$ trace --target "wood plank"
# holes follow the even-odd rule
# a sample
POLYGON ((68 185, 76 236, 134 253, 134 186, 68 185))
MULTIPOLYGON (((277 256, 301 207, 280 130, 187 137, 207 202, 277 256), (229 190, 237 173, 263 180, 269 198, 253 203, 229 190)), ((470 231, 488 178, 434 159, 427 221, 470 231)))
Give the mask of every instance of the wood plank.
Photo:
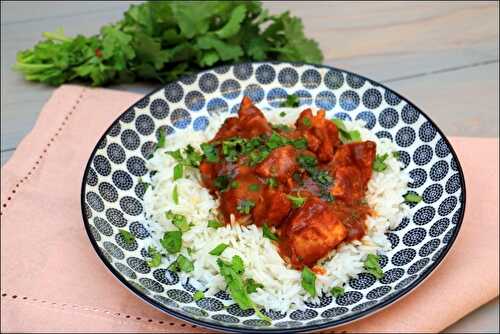
MULTIPOLYGON (((369 3, 287 2, 286 8, 290 8, 293 13, 302 17, 308 34, 318 39, 326 55, 325 63, 356 72, 380 81, 387 81, 414 76, 406 94, 420 105, 411 86, 420 87, 415 81, 422 80, 422 74, 448 69, 452 70, 466 66, 477 66, 498 60, 498 45, 492 36, 498 37, 498 31, 492 27, 498 19, 498 4, 486 3, 435 3, 431 4, 414 3, 369 3), (368 50, 362 46, 373 39, 372 31, 379 31, 375 41, 381 41, 368 50), (469 26, 482 21, 482 28, 469 26), (435 47, 436 40, 441 40, 441 47, 435 47), (413 40, 415 45, 410 47, 407 40, 413 40), (472 36, 476 36, 475 42, 471 43, 472 36), (391 45, 387 40, 396 42, 391 45)), ((20 75, 9 69, 15 62, 15 55, 18 50, 30 47, 40 39, 40 32, 53 30, 60 26, 67 27, 67 34, 83 33, 88 34, 96 33, 101 25, 118 20, 126 6, 115 11, 92 12, 96 4, 80 2, 77 7, 82 13, 80 17, 56 17, 49 20, 35 20, 35 14, 26 22, 9 24, 2 29, 2 83, 2 108, 1 118, 2 142, 1 149, 13 148, 32 127, 41 108, 54 88, 24 81, 20 75)), ((264 4, 273 12, 283 11, 285 7, 281 1, 264 4)), ((479 71, 488 83, 496 78, 493 72, 479 71)), ((470 132, 455 127, 451 134, 464 135, 470 132)), ((54 7, 55 15, 66 14, 68 9, 54 7)), ((30 12, 39 12, 37 7, 47 5, 32 4, 30 12)), ((472 131, 484 135, 492 132, 490 126, 484 131, 472 131)), ((111 88, 129 89, 126 85, 111 88)), ((146 86, 145 93, 155 86, 146 86)), ((464 77, 456 76, 460 82, 464 77)), ((460 93, 454 92, 453 97, 460 93)))
POLYGON ((129 4, 136 3, 140 1, 99 1, 97 6, 95 2, 89 1, 27 1, 18 2, 14 1, 2 1, 1 5, 2 13, 1 20, 3 25, 31 22, 45 20, 51 20, 63 17, 74 17, 83 16, 87 14, 92 13, 121 10, 128 8, 129 4), (27 10, 27 8, 32 8, 37 10, 27 10))

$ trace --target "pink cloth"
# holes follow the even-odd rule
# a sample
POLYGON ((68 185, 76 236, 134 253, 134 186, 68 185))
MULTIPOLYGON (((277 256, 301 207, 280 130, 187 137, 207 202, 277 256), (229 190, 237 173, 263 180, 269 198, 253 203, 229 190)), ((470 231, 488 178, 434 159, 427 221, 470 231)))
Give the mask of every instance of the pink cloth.
MULTIPOLYGON (((121 285, 101 262, 95 253, 84 230, 80 208, 80 187, 85 165, 97 140, 116 117, 141 97, 134 94, 103 89, 93 89, 76 86, 64 86, 56 90, 42 111, 33 130, 22 141, 11 159, 2 167, 1 190, 1 332, 47 331, 96 332, 198 332, 207 330, 174 319, 143 302, 121 285)), ((442 264, 424 283, 408 296, 377 314, 333 330, 352 332, 434 332, 442 330, 465 315, 498 295, 499 278, 499 246, 498 139, 451 138, 462 163, 467 184, 467 205, 464 223, 454 246, 442 264)))

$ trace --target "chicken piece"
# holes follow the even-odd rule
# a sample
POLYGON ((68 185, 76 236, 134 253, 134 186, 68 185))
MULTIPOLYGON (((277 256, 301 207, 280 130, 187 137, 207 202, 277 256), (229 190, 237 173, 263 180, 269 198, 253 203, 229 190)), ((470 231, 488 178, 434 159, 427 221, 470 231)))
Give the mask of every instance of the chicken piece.
POLYGON ((310 197, 302 207, 296 210, 290 218, 284 231, 285 233, 282 250, 286 249, 285 253, 289 257, 291 265, 299 269, 304 265, 309 266, 315 265, 318 260, 325 256, 346 238, 348 231, 339 218, 331 206, 315 197, 310 197))
POLYGON ((269 226, 277 226, 281 224, 284 219, 289 213, 292 207, 290 200, 287 197, 286 193, 267 187, 263 192, 252 214, 255 224, 259 226, 266 224, 269 226))
POLYGON ((297 129, 301 130, 308 143, 308 147, 311 151, 315 152, 320 162, 328 162, 333 158, 336 147, 339 146, 340 142, 338 135, 338 131, 334 123, 325 118, 325 111, 323 110, 318 111, 317 115, 313 116, 311 109, 305 109, 300 115, 296 122, 297 129))
POLYGON ((233 117, 227 118, 211 142, 215 142, 235 137, 250 138, 265 134, 270 135, 272 132, 272 128, 263 114, 253 103, 249 97, 245 96, 242 101, 238 113, 238 117, 233 117))
POLYGON ((335 183, 331 190, 332 195, 349 203, 363 198, 366 190, 367 185, 372 175, 372 166, 376 153, 376 143, 369 141, 364 142, 354 143, 342 145, 336 152, 330 166, 332 173, 335 177, 335 183))
POLYGON ((224 217, 226 224, 230 223, 230 218, 231 214, 234 215, 235 219, 239 220, 243 217, 250 217, 253 211, 255 206, 260 200, 265 185, 261 182, 257 176, 252 174, 247 174, 245 175, 238 175, 233 179, 225 191, 220 192, 220 210, 224 217), (248 208, 246 212, 243 202, 246 202, 248 208))
POLYGON ((257 166, 255 171, 259 175, 266 178, 271 177, 276 177, 280 182, 285 183, 288 179, 292 177, 293 173, 298 170, 299 166, 296 160, 297 156, 297 152, 292 145, 287 145, 276 149, 271 152, 268 157, 257 166))
POLYGON ((199 170, 201 175, 201 179, 204 186, 210 190, 210 192, 214 192, 214 187, 213 182, 214 180, 217 176, 217 170, 215 164, 207 162, 208 161, 204 160, 200 162, 199 170))
POLYGON ((244 96, 242 100, 240 108, 238 112, 239 117, 240 121, 240 133, 241 137, 246 138, 250 138, 262 135, 270 135, 272 132, 272 128, 262 112, 254 105, 252 101, 248 96, 244 96))

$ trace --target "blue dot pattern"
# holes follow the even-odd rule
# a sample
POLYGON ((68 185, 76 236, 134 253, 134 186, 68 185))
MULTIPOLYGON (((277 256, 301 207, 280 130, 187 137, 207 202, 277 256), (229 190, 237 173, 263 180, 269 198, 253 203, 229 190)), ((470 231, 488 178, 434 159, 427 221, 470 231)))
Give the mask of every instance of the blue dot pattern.
POLYGON ((432 266, 440 261, 458 232, 463 210, 464 185, 459 165, 447 141, 433 123, 412 104, 396 93, 358 75, 327 67, 274 62, 225 66, 184 77, 143 98, 119 117, 99 142, 87 169, 83 192, 83 209, 89 234, 97 245, 97 250, 125 281, 140 293, 151 296, 164 308, 212 325, 226 326, 228 330, 238 329, 264 331, 268 328, 281 330, 304 329, 308 326, 330 326, 352 315, 363 315, 371 312, 384 302, 406 292, 430 272, 432 266), (378 258, 385 275, 377 280, 372 274, 362 273, 349 281, 342 296, 332 297, 330 293, 323 294, 314 302, 306 301, 305 306, 287 313, 271 310, 261 310, 272 322, 259 319, 253 310, 241 310, 231 299, 227 290, 194 302, 193 295, 196 288, 176 273, 161 267, 151 269, 147 264, 149 254, 145 243, 151 236, 146 225, 140 221, 144 212, 142 201, 146 188, 139 180, 147 174, 146 163, 155 147, 161 131, 165 132, 168 141, 171 136, 207 131, 215 117, 230 116, 238 111, 243 95, 250 96, 262 110, 279 108, 290 93, 299 96, 300 108, 325 109, 328 118, 360 121, 378 137, 394 141, 405 172, 409 174, 409 189, 423 197, 420 203, 411 205, 410 211, 387 236, 392 249, 378 258), (135 239, 133 243, 127 244, 119 233, 120 228, 131 232, 135 239))

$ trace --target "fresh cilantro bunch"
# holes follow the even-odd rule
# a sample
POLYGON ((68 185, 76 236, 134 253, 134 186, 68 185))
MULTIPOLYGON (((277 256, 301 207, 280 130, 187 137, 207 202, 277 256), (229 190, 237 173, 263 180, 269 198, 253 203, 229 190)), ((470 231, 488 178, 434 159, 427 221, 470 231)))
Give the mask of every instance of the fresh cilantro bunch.
POLYGON ((62 30, 51 33, 43 33, 45 39, 30 49, 18 52, 14 68, 22 73, 27 80, 36 81, 52 85, 58 85, 71 81, 89 82, 94 86, 143 80, 158 81, 162 83, 172 80, 182 75, 212 66, 235 62, 271 60, 276 60, 318 63, 322 61, 322 54, 317 43, 305 37, 301 20, 285 12, 279 15, 270 15, 267 10, 263 9, 259 1, 189 1, 185 2, 169 1, 153 1, 138 5, 131 5, 119 22, 102 27, 99 34, 88 37, 81 35, 72 38, 65 35, 62 30))

